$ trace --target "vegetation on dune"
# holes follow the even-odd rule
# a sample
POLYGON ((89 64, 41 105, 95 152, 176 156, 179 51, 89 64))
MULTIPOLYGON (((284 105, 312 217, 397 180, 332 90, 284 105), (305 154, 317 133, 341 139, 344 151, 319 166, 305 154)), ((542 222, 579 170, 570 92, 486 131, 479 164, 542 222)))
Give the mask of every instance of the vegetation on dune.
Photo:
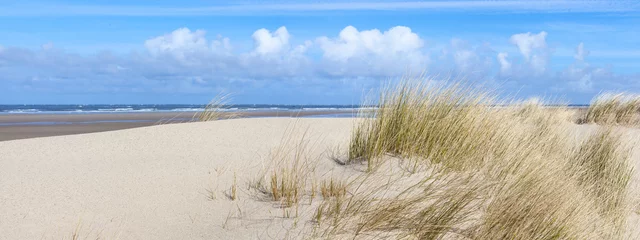
MULTIPOLYGON (((314 157, 306 130, 301 141, 292 141, 293 132, 286 132, 281 146, 270 157, 271 161, 259 179, 250 184, 263 200, 277 202, 281 208, 296 207, 296 219, 300 203, 313 207, 311 238, 344 238, 367 239, 391 238, 432 239, 627 239, 626 219, 635 209, 630 196, 632 169, 629 163, 630 148, 625 145, 621 133, 613 128, 599 127, 578 141, 571 129, 575 112, 563 107, 548 108, 538 98, 504 105, 488 91, 478 90, 467 84, 404 79, 400 83, 383 89, 378 100, 378 108, 366 110, 364 117, 356 120, 344 159, 333 159, 343 168, 355 168, 355 175, 316 179, 315 170, 319 157, 314 157), (322 196, 321 201, 312 202, 318 195, 322 196)), ((600 102, 590 108, 586 118, 597 123, 627 124, 637 109, 632 107, 636 102, 615 100, 615 104, 600 102)))
MULTIPOLYGON (((406 79, 395 87, 384 89, 379 100, 380 104, 372 119, 363 119, 355 127, 351 139, 346 163, 365 163, 368 167, 360 184, 370 184, 379 173, 381 164, 397 159, 410 163, 411 176, 420 178, 419 183, 402 189, 399 194, 387 194, 391 190, 399 186, 389 183, 377 188, 358 192, 343 198, 325 200, 316 213, 316 220, 326 227, 318 234, 322 236, 381 237, 431 239, 450 238, 493 239, 624 239, 626 217, 629 212, 628 201, 629 179, 632 171, 628 163, 628 149, 620 143, 620 136, 612 130, 597 131, 577 147, 566 128, 572 114, 564 108, 545 108, 540 101, 532 100, 497 108, 498 103, 491 94, 458 84, 442 84, 406 79)), ((627 119, 628 105, 620 104, 616 109, 616 119, 627 119)))
POLYGON ((620 125, 632 125, 640 123, 640 95, 628 94, 623 93, 613 94, 609 93, 607 94, 603 94, 594 98, 591 103, 583 122, 610 125, 615 124, 620 125))
POLYGON ((291 138, 296 127, 293 127, 284 133, 280 144, 269 156, 269 165, 263 171, 258 178, 252 182, 250 188, 256 190, 266 200, 278 202, 281 207, 290 207, 298 203, 307 195, 311 195, 315 196, 315 189, 311 190, 314 192, 309 193, 307 188, 310 182, 315 187, 315 183, 312 183, 315 165, 318 161, 319 157, 311 158, 314 146, 307 136, 307 132, 304 132, 299 140, 291 138))
POLYGON ((322 181, 320 188, 320 192, 322 197, 325 198, 338 197, 343 197, 345 196, 347 191, 347 187, 345 183, 343 181, 331 179, 327 181, 327 180, 322 181))
POLYGON ((621 146, 623 143, 620 136, 611 129, 602 129, 592 135, 583 143, 579 147, 575 153, 568 171, 573 171, 579 185, 583 186, 589 195, 596 200, 598 209, 602 215, 612 220, 615 224, 619 225, 618 221, 624 221, 624 213, 630 208, 629 203, 628 194, 632 171, 629 161, 630 151, 621 151, 621 146))
POLYGON ((379 107, 375 112, 375 118, 365 120, 355 128, 349 150, 348 158, 351 162, 358 161, 366 161, 369 165, 369 170, 375 167, 377 158, 385 154, 390 154, 410 158, 417 155, 435 163, 442 163, 452 168, 461 169, 471 164, 479 163, 494 150, 493 141, 501 131, 497 127, 500 123, 488 118, 492 113, 496 113, 498 109, 487 106, 495 103, 492 96, 458 84, 448 85, 425 82, 404 81, 396 87, 389 87, 382 92, 379 101, 379 107))
POLYGON ((205 107, 203 111, 197 112, 192 116, 192 121, 197 121, 201 122, 206 121, 213 121, 225 118, 232 118, 237 116, 230 113, 226 113, 221 110, 227 105, 230 97, 230 94, 222 94, 213 98, 205 107))

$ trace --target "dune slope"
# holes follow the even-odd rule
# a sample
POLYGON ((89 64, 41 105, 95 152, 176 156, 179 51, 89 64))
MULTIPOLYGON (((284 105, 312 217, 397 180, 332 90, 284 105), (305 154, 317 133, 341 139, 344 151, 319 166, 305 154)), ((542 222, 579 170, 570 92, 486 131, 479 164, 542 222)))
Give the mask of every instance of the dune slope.
MULTIPOLYGON (((107 239, 210 239, 255 238, 264 234, 262 226, 231 229, 223 225, 238 207, 245 209, 262 208, 259 201, 252 200, 246 190, 247 182, 259 172, 270 150, 279 145, 287 128, 308 129, 308 134, 319 140, 314 143, 319 154, 342 141, 348 140, 353 119, 315 119, 266 118, 262 119, 241 119, 210 122, 166 125, 99 133, 8 141, 0 144, 0 239, 52 239, 71 238, 75 231, 82 237, 100 236, 107 239), (234 174, 237 180, 238 201, 230 201, 223 193, 233 184, 234 174)), ((335 165, 332 161, 323 161, 329 169, 335 165)))

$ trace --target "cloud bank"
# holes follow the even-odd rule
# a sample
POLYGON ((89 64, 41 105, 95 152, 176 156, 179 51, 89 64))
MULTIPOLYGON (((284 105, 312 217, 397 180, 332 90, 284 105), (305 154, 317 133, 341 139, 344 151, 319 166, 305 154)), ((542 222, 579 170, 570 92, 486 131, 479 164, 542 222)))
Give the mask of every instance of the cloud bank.
POLYGON ((182 28, 150 38, 143 43, 144 50, 119 55, 106 51, 88 55, 81 55, 59 49, 50 42, 35 50, 0 45, 0 87, 6 91, 21 93, 56 92, 65 93, 122 93, 210 93, 221 90, 242 91, 299 91, 323 96, 360 94, 361 89, 375 87, 382 81, 408 73, 449 74, 462 75, 479 82, 489 83, 534 94, 548 94, 569 93, 592 94, 601 89, 640 89, 637 75, 616 75, 609 68, 590 65, 588 57, 590 52, 583 43, 575 43, 574 62, 557 71, 550 67, 553 51, 547 42, 547 32, 517 33, 505 37, 504 42, 511 45, 511 50, 498 52, 492 48, 490 43, 473 44, 461 39, 453 39, 443 47, 432 46, 421 36, 406 26, 397 26, 386 30, 372 29, 361 30, 349 25, 332 36, 321 36, 311 39, 298 39, 283 26, 276 29, 259 29, 249 36, 253 41, 253 47, 247 51, 236 51, 233 40, 219 35, 212 37, 205 31, 182 28))

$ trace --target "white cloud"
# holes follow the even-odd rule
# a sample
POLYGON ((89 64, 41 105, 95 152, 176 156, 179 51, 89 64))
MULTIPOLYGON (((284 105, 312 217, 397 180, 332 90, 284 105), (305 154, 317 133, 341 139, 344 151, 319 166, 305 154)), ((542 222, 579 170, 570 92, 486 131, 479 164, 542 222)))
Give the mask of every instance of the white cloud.
POLYGON ((187 28, 180 28, 170 33, 150 39, 145 41, 145 47, 151 54, 172 53, 179 57, 184 57, 184 54, 188 52, 203 51, 209 50, 207 41, 205 37, 206 33, 204 30, 197 30, 193 32, 187 28))
MULTIPOLYGON (((587 54, 582 54, 583 58, 576 57, 576 61, 558 73, 556 77, 559 85, 566 85, 566 89, 572 91, 586 93, 594 93, 598 89, 603 89, 612 88, 618 91, 623 90, 627 90, 631 88, 638 87, 637 80, 633 76, 617 75, 609 68, 599 67, 593 66, 584 60, 587 54)), ((577 47, 579 49, 582 44, 577 47)))
POLYGON ((211 44, 211 47, 212 51, 217 52, 221 52, 229 54, 232 50, 232 46, 229 38, 223 37, 220 35, 218 35, 216 40, 213 40, 211 44))
POLYGON ((296 46, 292 51, 291 53, 295 55, 300 54, 302 54, 305 53, 311 46, 312 48, 313 42, 309 40, 306 40, 303 45, 296 46))
POLYGON ((551 50, 547 48, 546 39, 547 34, 545 31, 541 31, 541 32, 537 34, 529 33, 531 32, 515 34, 510 37, 510 42, 518 47, 519 51, 525 60, 529 67, 533 70, 535 74, 539 75, 545 72, 547 68, 547 64, 551 53, 551 50))
POLYGON ((589 55, 590 51, 586 50, 584 47, 584 43, 581 42, 576 48, 576 52, 574 56, 575 59, 580 61, 584 61, 587 56, 589 55))
POLYGON ((328 72, 333 75, 338 74, 352 74, 368 76, 382 75, 387 76, 395 74, 402 71, 406 72, 408 70, 421 71, 425 69, 429 61, 429 56, 422 52, 424 45, 424 41, 408 27, 400 26, 393 27, 383 33, 377 29, 366 30, 360 31, 352 26, 347 26, 340 32, 336 38, 331 38, 324 36, 317 38, 316 41, 323 54, 323 59, 328 72))
POLYGON ((268 30, 263 28, 258 30, 253 33, 252 37, 254 41, 255 48, 255 52, 262 55, 282 53, 280 52, 287 50, 289 46, 289 41, 290 35, 287 30, 286 27, 282 26, 276 30, 273 34, 268 30))
POLYGON ((593 84, 591 76, 592 76, 591 73, 588 73, 581 77, 578 81, 574 82, 573 83, 576 88, 580 91, 585 92, 591 91, 593 88, 593 84))
POLYGON ((410 28, 402 26, 394 27, 383 33, 376 29, 360 31, 352 26, 348 26, 341 31, 337 39, 331 39, 327 37, 322 37, 318 38, 318 42, 324 53, 324 58, 337 61, 346 61, 354 57, 359 57, 368 55, 383 56, 392 56, 397 54, 410 53, 417 51, 423 47, 423 40, 416 34, 412 32, 410 28))
POLYGON ((481 48, 487 48, 492 51, 488 45, 482 46, 478 46, 474 47, 466 41, 459 39, 455 38, 450 41, 450 49, 445 51, 445 55, 449 53, 452 54, 453 60, 456 67, 456 70, 467 74, 471 72, 475 73, 484 72, 489 69, 491 64, 492 64, 490 59, 487 59, 487 56, 481 56, 486 53, 481 48))
POLYGON ((546 39, 547 33, 543 31, 537 34, 531 34, 530 32, 511 35, 510 42, 518 47, 521 53, 528 62, 531 59, 533 50, 546 48, 546 39))
POLYGON ((454 53, 454 58, 457 66, 462 69, 467 69, 471 67, 471 63, 476 57, 475 53, 470 50, 459 50, 454 53))
POLYGON ((504 52, 500 52, 499 54, 498 52, 497 58, 500 64, 500 71, 503 75, 504 74, 508 73, 511 69, 512 64, 507 60, 508 56, 508 53, 504 52))
POLYGON ((530 63, 531 68, 533 69, 536 74, 540 74, 545 72, 547 70, 548 56, 538 55, 537 54, 532 56, 530 63))
POLYGON ((583 92, 592 92, 596 83, 598 83, 601 85, 607 81, 616 79, 607 69, 601 68, 595 68, 588 65, 583 66, 579 66, 574 64, 569 66, 565 69, 563 71, 559 72, 557 77, 560 85, 565 84, 570 91, 583 92))

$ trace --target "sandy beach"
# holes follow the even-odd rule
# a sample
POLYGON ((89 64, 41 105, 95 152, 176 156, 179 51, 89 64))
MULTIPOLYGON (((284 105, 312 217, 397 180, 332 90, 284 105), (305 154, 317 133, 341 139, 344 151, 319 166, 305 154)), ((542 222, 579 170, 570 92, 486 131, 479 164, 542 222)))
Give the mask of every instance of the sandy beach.
MULTIPOLYGON (((354 175, 359 171, 341 166, 330 159, 332 151, 348 142, 354 122, 354 118, 248 118, 217 121, 151 126, 105 132, 5 141, 0 144, 0 213, 0 239, 71 239, 74 234, 79 234, 81 239, 100 237, 104 239, 260 239, 305 238, 313 228, 310 220, 318 201, 299 205, 300 221, 282 217, 284 213, 271 202, 258 199, 247 187, 268 163, 268 155, 289 137, 295 141, 306 135, 313 148, 309 154, 317 156, 315 172, 321 177, 354 175), (236 200, 231 200, 229 194, 232 186, 237 186, 236 200)), ((572 129, 578 133, 590 132, 597 127, 573 125, 572 129)), ((640 131, 629 128, 627 137, 634 141, 640 139, 640 131)), ((632 158, 635 167, 640 169, 640 152, 634 151, 632 158)), ((636 172, 633 182, 637 184, 639 179, 636 172)))
POLYGON ((640 44, 640 33, 640 1, 544 1, 383 0, 367 1, 80 1, 58 0, 2 3, 0 13, 0 240, 138 240, 211 239, 478 240, 640 240, 640 44))
MULTIPOLYGON (((239 204, 245 209, 261 208, 268 209, 269 203, 252 200, 245 190, 245 182, 255 176, 270 150, 278 145, 287 129, 297 124, 298 129, 307 129, 314 137, 319 152, 348 139, 353 119, 256 118, 227 120, 213 122, 174 124, 96 133, 17 140, 0 143, 0 209, 0 239, 68 239, 81 222, 83 235, 100 236, 111 239, 253 239, 264 234, 264 225, 244 226, 229 222, 226 231, 222 226, 239 204), (221 193, 232 184, 234 172, 242 183, 238 201, 230 201, 221 193), (207 189, 215 189, 217 200, 207 198, 207 189)), ((323 161, 319 164, 328 169, 335 168, 333 161, 323 161)), ((273 237, 283 233, 275 226, 269 233, 273 237)), ((277 221, 263 223, 269 225, 278 224, 277 221)))

